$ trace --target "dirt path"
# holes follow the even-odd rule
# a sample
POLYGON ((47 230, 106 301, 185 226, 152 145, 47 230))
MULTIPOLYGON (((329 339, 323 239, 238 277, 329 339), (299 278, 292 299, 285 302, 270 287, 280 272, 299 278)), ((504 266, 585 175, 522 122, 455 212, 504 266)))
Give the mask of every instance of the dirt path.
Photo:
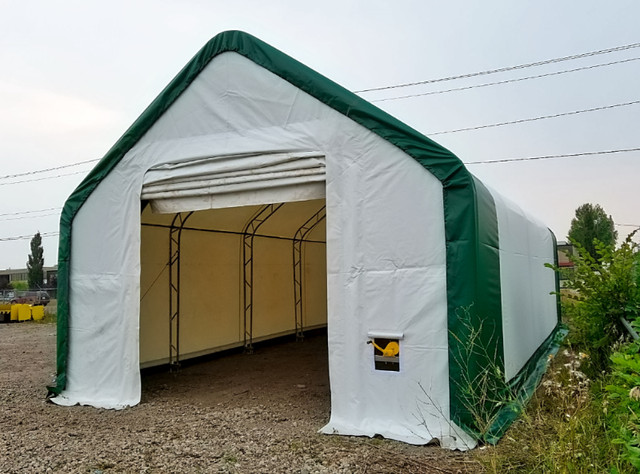
POLYGON ((176 374, 159 371, 143 374, 142 404, 122 411, 96 409, 89 407, 60 407, 45 401, 46 389, 55 371, 55 325, 30 323, 0 324, 0 472, 155 472, 320 473, 438 473, 479 472, 479 467, 468 454, 447 451, 436 447, 416 447, 388 440, 321 435, 316 432, 329 420, 330 403, 325 336, 308 337, 304 343, 289 343, 258 347, 254 355, 234 354, 187 366, 176 374))

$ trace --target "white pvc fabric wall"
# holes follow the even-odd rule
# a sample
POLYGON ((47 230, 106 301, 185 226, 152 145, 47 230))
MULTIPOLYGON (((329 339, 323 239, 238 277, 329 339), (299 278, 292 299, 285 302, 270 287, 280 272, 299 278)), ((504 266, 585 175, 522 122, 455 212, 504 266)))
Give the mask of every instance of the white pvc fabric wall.
MULTIPOLYGON (((440 182, 412 158, 366 129, 238 54, 224 53, 216 56, 200 75, 102 181, 81 208, 73 221, 71 245, 69 343, 66 390, 53 401, 62 404, 84 404, 115 409, 140 402, 140 281, 141 225, 140 200, 145 178, 164 165, 204 160, 215 164, 217 159, 236 155, 267 156, 277 153, 307 153, 324 158, 324 192, 327 208, 326 231, 326 277, 329 362, 332 404, 331 418, 323 432, 371 436, 375 434, 412 443, 426 443, 436 437, 447 447, 468 447, 474 443, 449 421, 449 408, 446 275, 443 194, 440 182), (400 336, 400 372, 375 371, 372 347, 367 344, 370 334, 395 334, 400 336)), ((230 193, 225 194, 225 206, 213 198, 196 199, 193 208, 203 209, 284 201, 318 199, 318 181, 299 179, 266 193, 254 193, 235 200, 230 193)), ((167 195, 170 210, 182 209, 186 201, 173 205, 167 195)))
POLYGON ((502 327, 504 351, 505 377, 507 381, 517 375, 537 349, 553 331, 558 323, 556 291, 555 273, 544 265, 554 264, 555 244, 550 230, 543 224, 524 212, 518 205, 491 190, 496 209, 500 247, 499 252, 501 285, 502 327))

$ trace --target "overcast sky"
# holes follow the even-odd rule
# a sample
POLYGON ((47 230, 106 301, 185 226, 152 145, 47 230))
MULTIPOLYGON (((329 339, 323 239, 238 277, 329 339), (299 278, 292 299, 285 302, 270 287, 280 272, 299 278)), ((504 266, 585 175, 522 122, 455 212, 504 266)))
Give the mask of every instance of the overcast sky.
MULTIPOLYGON (((0 268, 25 268, 31 236, 38 231, 44 234, 45 265, 56 265, 60 207, 94 163, 11 178, 7 176, 101 158, 143 110, 208 39, 227 29, 247 31, 353 91, 416 82, 531 63, 640 42, 640 3, 636 0, 604 2, 600 0, 515 2, 506 0, 449 2, 388 0, 304 2, 299 0, 171 1, 16 1, 0 0, 0 224, 0 239, 27 236, 24 240, 0 241, 0 268)), ((613 62, 617 64, 498 85, 378 102, 380 107, 454 152, 465 162, 640 148, 640 104, 470 131, 436 133, 640 101, 640 47, 622 51, 488 75, 359 94, 371 101, 528 77, 613 62)), ((601 204, 617 224, 640 224, 639 202, 640 152, 467 165, 474 174, 547 224, 564 241, 576 207, 586 202, 601 204)), ((617 229, 624 236, 634 228, 620 225, 617 229)))

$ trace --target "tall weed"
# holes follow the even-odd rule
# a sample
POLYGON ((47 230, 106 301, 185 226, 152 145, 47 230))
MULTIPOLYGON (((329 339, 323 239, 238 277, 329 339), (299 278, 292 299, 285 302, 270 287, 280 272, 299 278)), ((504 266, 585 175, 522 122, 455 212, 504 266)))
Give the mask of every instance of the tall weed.
POLYGON ((551 365, 541 384, 522 415, 495 447, 485 446, 476 452, 476 459, 490 472, 496 473, 509 472, 546 472, 581 473, 604 472, 636 472, 633 468, 621 458, 621 446, 614 443, 608 428, 607 399, 597 395, 602 392, 601 381, 592 382, 581 369, 587 359, 587 355, 566 349, 551 361, 551 365))

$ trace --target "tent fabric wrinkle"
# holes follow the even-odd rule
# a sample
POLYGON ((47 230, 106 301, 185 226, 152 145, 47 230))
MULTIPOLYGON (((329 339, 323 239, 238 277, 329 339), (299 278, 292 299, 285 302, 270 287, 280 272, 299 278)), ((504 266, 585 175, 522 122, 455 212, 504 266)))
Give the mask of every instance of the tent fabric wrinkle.
POLYGON ((478 433, 464 381, 473 379, 488 364, 495 364, 505 375, 503 382, 528 395, 545 367, 541 363, 559 333, 555 275, 543 265, 554 260, 555 239, 547 228, 473 177, 453 153, 330 80, 245 32, 231 31, 218 34, 203 47, 138 118, 70 196, 63 208, 60 231, 57 374, 53 402, 63 405, 85 404, 105 408, 124 408, 141 402, 140 368, 201 355, 285 335, 304 329, 326 327, 332 413, 322 433, 388 437, 417 445, 437 440, 448 449, 471 449, 481 437, 497 440, 514 416, 504 415, 489 434, 478 433), (397 353, 379 358, 371 338, 397 342, 397 353), (486 345, 494 358, 473 353, 463 358, 471 342, 486 345), (204 295, 217 301, 213 316, 204 295), (179 320, 179 338, 173 328, 179 320))
POLYGON ((166 162, 152 167, 145 173, 141 195, 141 200, 150 201, 155 212, 178 212, 182 210, 200 210, 209 208, 234 207, 246 205, 265 204, 279 200, 290 202, 323 198, 326 173, 325 158, 320 152, 265 153, 213 156, 205 158, 197 157, 191 160, 182 159, 177 162, 166 162))
POLYGON ((195 175, 191 173, 179 174, 174 169, 171 178, 164 177, 165 172, 158 173, 153 169, 146 172, 141 199, 150 199, 147 195, 159 194, 169 191, 179 191, 212 187, 211 192, 217 192, 222 193, 227 192, 225 187, 245 183, 254 183, 258 185, 263 181, 274 181, 301 177, 303 183, 306 177, 316 175, 324 181, 325 169, 324 159, 307 160, 301 159, 296 162, 272 165, 263 165, 255 169, 251 168, 242 170, 219 172, 212 170, 208 172, 202 171, 195 175), (161 176, 156 177, 157 173, 161 176))

